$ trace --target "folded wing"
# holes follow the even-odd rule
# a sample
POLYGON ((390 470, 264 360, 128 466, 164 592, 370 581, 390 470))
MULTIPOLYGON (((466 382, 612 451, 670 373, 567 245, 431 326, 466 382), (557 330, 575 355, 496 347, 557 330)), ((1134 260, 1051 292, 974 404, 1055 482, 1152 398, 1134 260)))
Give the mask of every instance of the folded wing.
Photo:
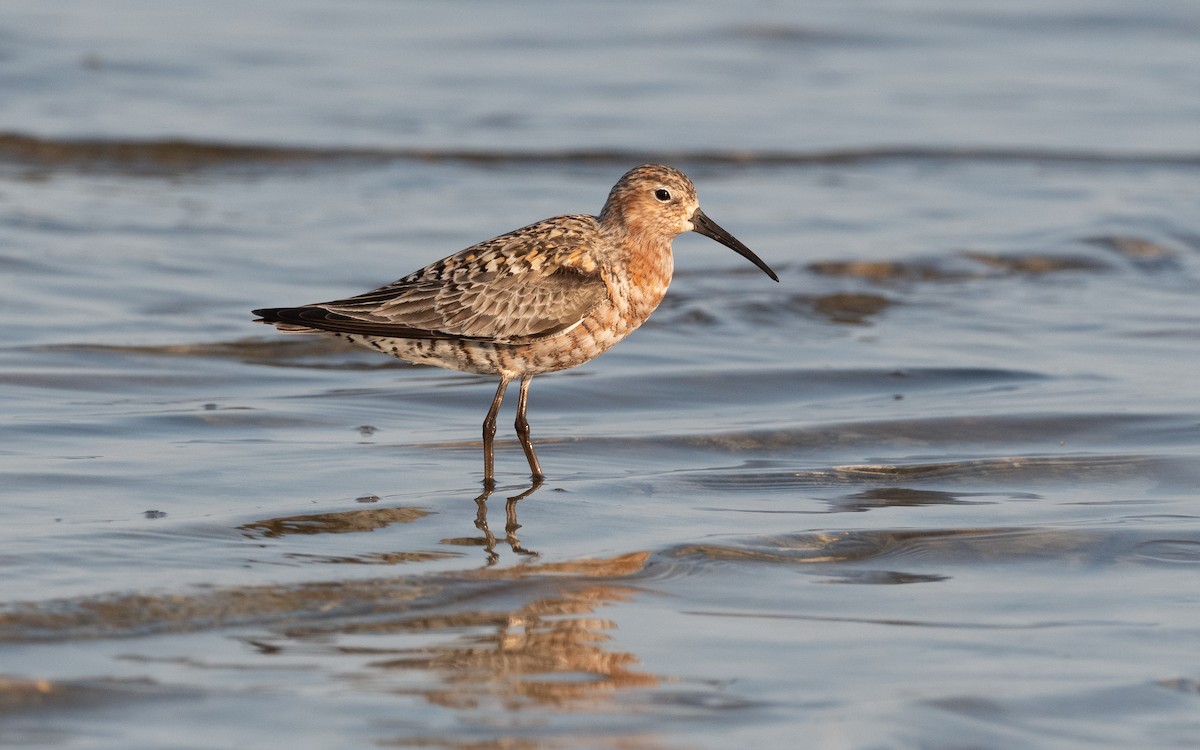
POLYGON ((386 337, 434 340, 488 340, 503 343, 519 343, 565 331, 574 326, 608 299, 608 289, 600 270, 579 248, 580 237, 596 230, 586 227, 593 217, 564 217, 531 225, 457 253, 379 289, 347 299, 289 308, 260 309, 254 313, 284 331, 326 331, 386 337))

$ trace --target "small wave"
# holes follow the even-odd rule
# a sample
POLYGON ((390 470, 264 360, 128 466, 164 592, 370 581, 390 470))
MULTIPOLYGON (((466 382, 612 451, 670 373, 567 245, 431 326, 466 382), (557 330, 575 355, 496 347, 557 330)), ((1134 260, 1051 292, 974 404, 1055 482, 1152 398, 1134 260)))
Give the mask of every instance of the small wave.
POLYGON ((1133 562, 1144 564, 1193 564, 1200 560, 1200 539, 1174 533, 1163 539, 1164 530, 1151 526, 1142 528, 1004 528, 895 529, 807 532, 680 546, 668 551, 665 556, 697 566, 739 564, 795 565, 810 568, 814 573, 835 576, 831 582, 907 583, 940 580, 950 577, 947 571, 962 571, 964 567, 1000 565, 1046 561, 1058 566, 1068 564, 1079 569, 1133 562), (875 568, 881 565, 903 565, 917 569, 908 572, 875 568))
POLYGON ((1101 260, 1082 255, 1046 253, 987 253, 970 251, 951 256, 882 261, 868 260, 819 260, 808 264, 807 270, 817 276, 858 279, 877 284, 924 282, 940 283, 1015 276, 1039 276, 1054 273, 1095 273, 1109 270, 1110 266, 1101 260))
POLYGON ((373 163, 384 161, 452 162, 492 166, 503 164, 608 164, 625 166, 640 163, 659 161, 697 165, 743 166, 820 166, 884 162, 958 162, 1053 163, 1134 166, 1145 165, 1200 166, 1200 153, 1149 153, 1024 148, 888 146, 802 151, 715 150, 711 149, 654 151, 617 149, 511 150, 496 149, 374 148, 315 147, 207 142, 183 139, 131 140, 92 138, 51 139, 11 132, 0 134, 0 161, 49 168, 103 169, 141 173, 171 172, 233 166, 290 166, 313 163, 362 161, 373 163))
POLYGON ((237 527, 249 538, 278 538, 295 534, 307 535, 323 533, 350 533, 374 531, 398 523, 411 523, 428 515, 430 511, 414 507, 391 507, 283 517, 257 521, 237 527))
POLYGON ((146 679, 128 679, 106 678, 69 680, 51 679, 30 679, 0 675, 0 714, 30 711, 94 709, 117 704, 126 705, 133 701, 156 701, 172 697, 195 697, 199 691, 175 686, 168 686, 146 679))
POLYGON ((424 366, 383 358, 362 348, 332 337, 317 336, 282 338, 245 338, 236 340, 155 345, 131 345, 84 343, 56 344, 28 348, 33 351, 111 355, 116 357, 139 356, 173 358, 185 358, 189 357, 231 360, 278 367, 295 367, 320 370, 381 370, 424 366))
POLYGON ((690 474, 687 479, 707 489, 726 492, 751 493, 765 490, 809 494, 846 487, 857 488, 851 495, 825 498, 829 512, 860 512, 884 507, 960 504, 986 504, 1008 499, 1038 499, 1037 489, 1051 485, 1077 483, 1083 475, 1090 481, 1122 481, 1175 478, 1182 470, 1188 475, 1187 467, 1169 457, 1128 455, 1080 455, 1076 456, 1010 456, 923 463, 858 464, 804 469, 761 468, 717 469, 690 474), (964 491, 965 486, 980 488, 1000 487, 996 492, 964 491), (952 487, 947 491, 930 490, 931 485, 952 487))
MULTIPOLYGON (((308 633, 370 630, 381 618, 391 623, 414 612, 427 612, 475 597, 497 596, 504 598, 522 591, 530 600, 601 588, 617 599, 623 596, 624 587, 611 585, 605 581, 634 581, 644 575, 649 552, 632 552, 611 557, 524 564, 509 568, 482 568, 440 574, 214 588, 162 594, 118 593, 48 601, 9 603, 0 608, 0 642, 56 641, 100 637, 123 637, 171 632, 193 632, 232 627, 288 625, 292 633, 299 631, 298 621, 308 633)), ((367 557, 359 562, 385 562, 367 557)))

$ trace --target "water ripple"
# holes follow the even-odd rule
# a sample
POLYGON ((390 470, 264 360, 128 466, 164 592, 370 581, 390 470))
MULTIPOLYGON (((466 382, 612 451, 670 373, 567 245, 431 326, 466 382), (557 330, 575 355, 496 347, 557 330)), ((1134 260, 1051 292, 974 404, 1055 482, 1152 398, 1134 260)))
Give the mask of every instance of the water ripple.
POLYGON ((943 580, 948 578, 937 571, 908 572, 864 570, 859 566, 902 563, 911 567, 933 567, 961 572, 973 566, 1041 562, 1087 569, 1133 562, 1194 563, 1200 560, 1200 535, 1192 540, 1181 534, 1163 538, 1163 530, 1151 527, 1134 529, 1087 528, 999 528, 901 529, 807 532, 711 543, 681 545, 665 553, 665 558, 688 562, 688 566, 727 565, 793 565, 815 568, 814 572, 839 576, 842 582, 902 583, 943 580))
POLYGON ((114 170, 134 174, 226 167, 285 167, 324 162, 357 162, 374 166, 384 161, 457 162, 479 165, 528 164, 608 164, 625 166, 656 161, 715 166, 820 166, 891 162, 955 162, 1052 163, 1128 166, 1153 165, 1200 166, 1200 154, 1184 152, 1160 154, 1119 151, 988 147, 888 146, 805 151, 703 150, 676 150, 643 151, 616 149, 535 150, 403 148, 297 147, 184 140, 135 140, 40 137, 10 132, 0 134, 0 162, 53 168, 114 170))

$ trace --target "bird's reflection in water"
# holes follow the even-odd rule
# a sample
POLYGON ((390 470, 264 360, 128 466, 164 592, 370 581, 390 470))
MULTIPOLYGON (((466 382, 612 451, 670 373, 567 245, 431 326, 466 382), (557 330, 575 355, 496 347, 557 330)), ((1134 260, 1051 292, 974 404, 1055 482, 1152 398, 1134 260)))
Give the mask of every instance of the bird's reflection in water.
MULTIPOLYGON (((452 583, 430 594, 446 604, 440 607, 416 607, 393 616, 335 624, 320 623, 308 633, 293 629, 275 644, 287 650, 303 639, 305 656, 324 651, 339 656, 338 674, 350 687, 385 694, 419 695, 433 705, 460 711, 467 724, 478 726, 481 721, 512 720, 513 712, 552 709, 568 713, 609 711, 624 690, 658 687, 664 678, 639 668, 640 660, 633 652, 617 647, 617 621, 600 613, 606 609, 639 597, 640 589, 625 582, 645 569, 647 552, 602 559, 568 560, 475 571, 461 581, 464 588, 457 591, 452 583), (493 579, 497 585, 489 591, 480 591, 478 582, 493 579)), ((467 742, 446 747, 484 747, 467 742)))
POLYGON ((601 583, 534 597, 512 606, 392 623, 397 632, 435 636, 419 646, 386 648, 387 633, 376 633, 378 651, 357 654, 367 659, 360 669, 349 672, 377 687, 409 682, 419 674, 426 678, 413 690, 434 705, 485 713, 489 709, 526 710, 538 707, 560 707, 565 710, 601 710, 623 689, 651 687, 661 684, 661 677, 638 669, 639 659, 631 652, 611 648, 617 623, 597 614, 597 610, 634 598, 636 592, 623 586, 601 583))
MULTIPOLYGON (((542 478, 534 478, 530 487, 518 494, 507 498, 505 506, 505 540, 515 554, 527 556, 538 556, 539 553, 525 548, 517 537, 516 532, 521 526, 517 520, 516 506, 519 501, 533 494, 544 484, 542 478)), ((475 500, 477 507, 475 527, 484 533, 483 543, 487 558, 487 565, 491 566, 499 562, 500 556, 496 551, 497 538, 488 525, 488 500, 495 490, 495 481, 489 477, 484 483, 484 490, 475 500)))

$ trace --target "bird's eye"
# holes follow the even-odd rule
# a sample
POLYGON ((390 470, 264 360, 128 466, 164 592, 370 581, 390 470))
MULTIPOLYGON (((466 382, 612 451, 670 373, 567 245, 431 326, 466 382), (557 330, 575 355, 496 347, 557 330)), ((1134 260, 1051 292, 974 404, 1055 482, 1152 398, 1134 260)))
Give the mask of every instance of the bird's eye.
POLYGON ((658 188, 654 194, 657 199, 662 202, 666 202, 671 199, 671 195, 669 191, 662 188, 658 188))

